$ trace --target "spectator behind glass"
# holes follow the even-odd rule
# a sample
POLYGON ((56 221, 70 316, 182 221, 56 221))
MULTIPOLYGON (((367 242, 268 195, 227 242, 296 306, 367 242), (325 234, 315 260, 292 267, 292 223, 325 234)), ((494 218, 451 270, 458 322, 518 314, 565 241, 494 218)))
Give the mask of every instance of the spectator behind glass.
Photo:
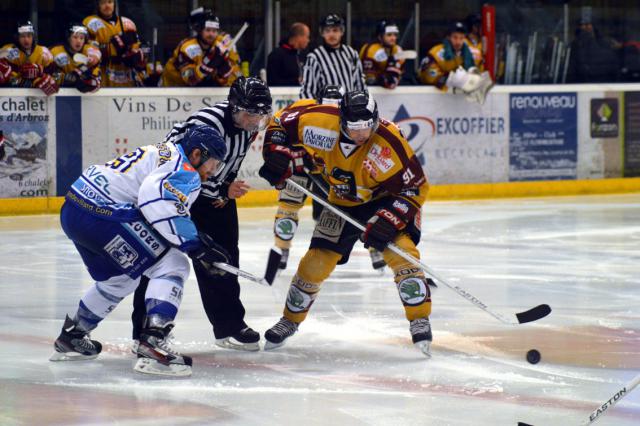
POLYGON ((303 23, 296 22, 290 27, 287 39, 281 40, 278 47, 273 50, 269 55, 267 61, 267 80, 268 86, 299 86, 302 80, 301 72, 302 66, 302 62, 300 56, 301 51, 307 48, 310 40, 310 30, 308 26, 303 23))
POLYGON ((615 51, 615 45, 613 41, 601 36, 592 23, 590 18, 583 18, 579 20, 575 38, 571 44, 571 48, 569 68, 567 76, 567 83, 578 83, 611 82, 617 81, 620 68, 619 59, 615 51))

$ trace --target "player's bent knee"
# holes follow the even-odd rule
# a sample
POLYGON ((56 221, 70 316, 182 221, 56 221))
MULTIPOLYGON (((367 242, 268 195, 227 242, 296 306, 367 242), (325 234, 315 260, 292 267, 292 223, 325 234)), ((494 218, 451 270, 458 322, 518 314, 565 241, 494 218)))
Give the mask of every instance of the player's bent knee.
MULTIPOLYGON (((416 246, 409 236, 409 235, 402 233, 393 243, 405 252, 418 259, 420 258, 420 254, 416 246)), ((389 267, 395 271, 410 264, 409 262, 388 248, 384 250, 383 255, 385 261, 389 267)))
POLYGON ((341 255, 330 250, 314 248, 313 249, 309 249, 299 264, 297 274, 302 280, 317 284, 323 282, 332 273, 341 257, 341 255))
POLYGON ((190 266, 188 258, 183 253, 176 249, 171 248, 167 254, 145 272, 145 275, 151 279, 171 276, 178 278, 183 282, 188 278, 190 270, 190 266))

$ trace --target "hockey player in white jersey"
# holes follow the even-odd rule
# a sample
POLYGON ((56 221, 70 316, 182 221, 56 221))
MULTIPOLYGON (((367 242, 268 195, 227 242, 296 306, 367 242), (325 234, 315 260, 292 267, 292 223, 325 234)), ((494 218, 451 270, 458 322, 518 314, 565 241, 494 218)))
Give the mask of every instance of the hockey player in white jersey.
POLYGON ((145 146, 102 165, 89 166, 73 184, 61 209, 61 224, 65 233, 74 243, 95 283, 83 296, 74 318, 67 316, 60 335, 54 343, 55 352, 51 361, 94 359, 102 350, 101 343, 90 339, 89 334, 116 306, 122 299, 135 290, 143 274, 150 278, 145 297, 146 315, 134 369, 142 373, 185 376, 191 374, 192 359, 173 350, 167 340, 180 304, 184 285, 190 270, 186 254, 213 273, 220 272, 212 266, 212 262, 228 262, 227 252, 209 239, 200 237, 189 215, 189 209, 199 194, 202 182, 215 173, 226 153, 225 142, 219 132, 209 126, 194 126, 178 144, 166 143, 145 146))

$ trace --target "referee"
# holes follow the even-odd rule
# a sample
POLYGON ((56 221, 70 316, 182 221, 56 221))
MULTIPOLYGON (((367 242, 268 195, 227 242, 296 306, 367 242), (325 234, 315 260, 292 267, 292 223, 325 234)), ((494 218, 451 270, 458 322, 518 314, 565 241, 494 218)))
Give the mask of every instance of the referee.
MULTIPOLYGON (((244 195, 249 187, 242 181, 236 179, 240 166, 259 130, 265 128, 271 114, 272 99, 268 86, 259 79, 239 77, 231 86, 227 101, 200 110, 183 122, 176 125, 165 138, 165 142, 178 142, 183 138, 189 128, 195 125, 206 125, 214 127, 225 139, 227 152, 219 172, 202 185, 202 192, 189 212, 199 232, 206 233, 217 243, 228 251, 231 265, 239 267, 239 237, 237 208, 235 199, 244 195)), ((193 262, 194 268, 204 308, 212 327, 218 346, 234 349, 258 351, 260 335, 244 322, 245 310, 240 299, 240 287, 236 276, 228 273, 212 279, 198 262, 193 262)), ((145 311, 146 282, 142 282, 135 293, 132 318, 134 326, 133 337, 137 341, 145 311)))
POLYGON ((347 93, 355 90, 366 91, 364 79, 363 67, 357 51, 351 47, 342 43, 345 27, 344 22, 338 14, 330 14, 321 21, 320 32, 323 43, 308 54, 303 70, 303 80, 299 98, 306 99, 318 99, 321 91, 326 85, 338 85, 347 93))

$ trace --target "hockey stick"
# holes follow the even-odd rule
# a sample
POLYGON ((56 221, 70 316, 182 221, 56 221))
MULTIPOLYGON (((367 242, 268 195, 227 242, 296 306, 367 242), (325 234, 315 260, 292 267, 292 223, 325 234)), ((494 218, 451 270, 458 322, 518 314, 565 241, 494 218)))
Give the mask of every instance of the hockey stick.
POLYGON ((640 373, 630 382, 620 389, 610 398, 606 401, 589 415, 589 419, 584 421, 581 425, 588 425, 593 423, 610 408, 621 400, 625 396, 629 393, 636 387, 640 384, 640 373))
POLYGON ((392 56, 397 60, 412 60, 417 58, 417 52, 414 50, 403 50, 401 51, 397 52, 392 56))
MULTIPOLYGON (((404 251, 393 243, 389 243, 387 246, 391 251, 397 254, 414 265, 421 268, 434 279, 452 290, 476 306, 503 323, 515 325, 535 321, 547 316, 551 311, 550 305, 542 304, 526 311, 515 314, 517 321, 507 318, 492 310, 484 303, 464 289, 459 286, 455 286, 450 284, 436 274, 428 267, 419 260, 404 251)), ((304 193, 324 206, 348 222, 361 231, 367 230, 363 225, 323 199, 292 180, 287 178, 286 183, 304 193)))
POLYGON ((267 269, 264 274, 264 277, 261 278, 226 263, 220 262, 214 262, 213 266, 226 272, 259 284, 271 287, 276 276, 276 272, 278 271, 278 264, 282 255, 282 250, 275 248, 269 253, 269 261, 267 264, 267 269))

